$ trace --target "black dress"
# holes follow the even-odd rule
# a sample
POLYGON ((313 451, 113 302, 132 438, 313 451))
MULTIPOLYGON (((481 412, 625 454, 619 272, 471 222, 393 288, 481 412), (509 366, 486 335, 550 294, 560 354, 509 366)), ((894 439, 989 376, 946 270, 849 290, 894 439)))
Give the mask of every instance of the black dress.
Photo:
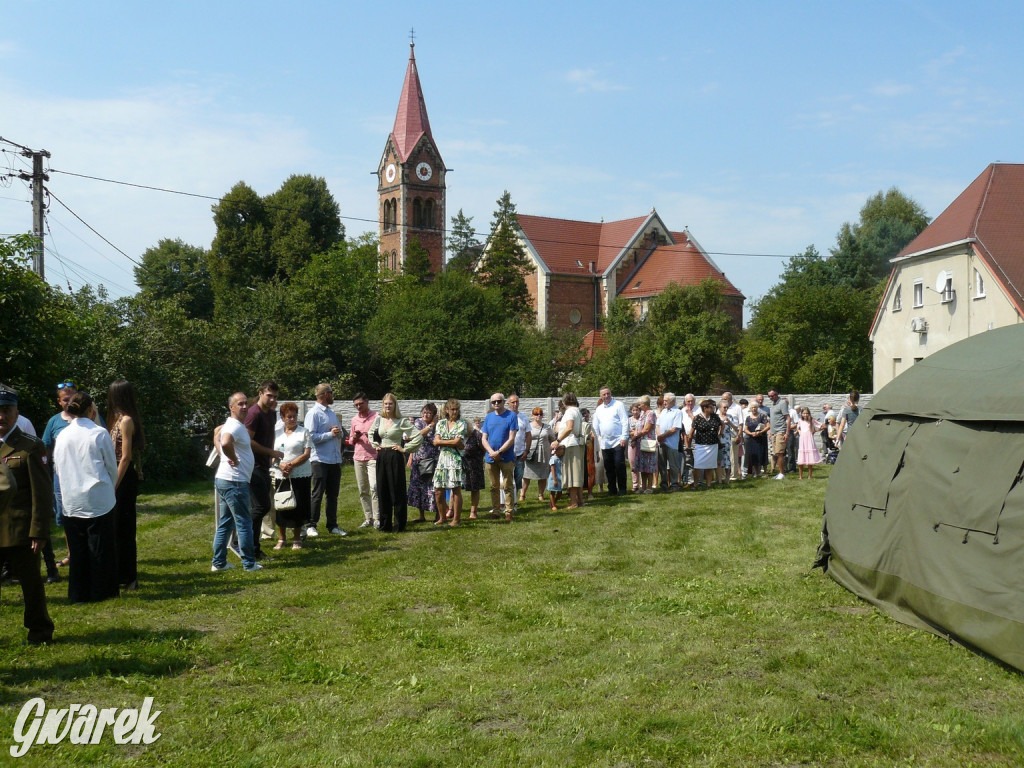
POLYGON ((484 459, 485 453, 482 443, 481 432, 477 429, 472 429, 466 439, 462 459, 464 479, 463 489, 470 492, 483 490, 485 486, 484 459))

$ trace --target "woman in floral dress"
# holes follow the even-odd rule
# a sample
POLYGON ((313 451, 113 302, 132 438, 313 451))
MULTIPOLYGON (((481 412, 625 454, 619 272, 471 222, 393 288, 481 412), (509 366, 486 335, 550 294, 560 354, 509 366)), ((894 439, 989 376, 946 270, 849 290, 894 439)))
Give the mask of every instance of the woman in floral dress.
POLYGON ((648 494, 653 493, 658 466, 658 451, 643 451, 641 445, 641 439, 653 440, 656 436, 656 414, 651 408, 649 396, 643 395, 638 400, 639 414, 635 431, 630 434, 636 445, 634 471, 640 474, 640 492, 648 494))
POLYGON ((408 460, 407 465, 410 470, 410 477, 407 498, 408 506, 419 509, 420 517, 413 522, 426 522, 425 514, 428 510, 436 514, 436 505, 433 490, 433 473, 420 473, 420 462, 425 459, 433 459, 435 464, 440 451, 439 447, 434 445, 434 435, 437 418, 437 409, 435 403, 429 402, 423 406, 420 418, 414 420, 414 426, 421 436, 423 441, 419 448, 408 460))
POLYGON ((464 480, 462 461, 462 451, 465 446, 467 426, 461 419, 461 406, 459 400, 451 397, 443 408, 445 417, 437 425, 433 442, 440 450, 433 480, 436 507, 439 513, 434 525, 443 525, 446 519, 451 527, 457 526, 460 522, 463 499, 461 490, 464 480), (450 491, 451 499, 450 509, 445 497, 446 490, 450 491))

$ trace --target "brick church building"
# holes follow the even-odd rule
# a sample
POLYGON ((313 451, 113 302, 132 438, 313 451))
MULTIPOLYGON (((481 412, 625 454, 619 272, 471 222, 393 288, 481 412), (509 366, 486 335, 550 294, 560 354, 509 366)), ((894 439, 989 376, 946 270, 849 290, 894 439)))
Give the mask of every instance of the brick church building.
MULTIPOLYGON (((521 241, 536 270, 526 278, 539 327, 570 328, 587 333, 590 346, 599 346, 601 321, 616 297, 623 297, 635 304, 638 315, 645 314, 649 300, 663 292, 669 284, 694 285, 709 277, 720 281, 726 309, 740 330, 744 298, 688 230, 672 231, 653 208, 649 214, 612 222, 587 222, 523 214, 518 215, 521 241)), ((444 268, 444 237, 446 222, 445 165, 432 135, 412 44, 395 121, 378 166, 379 236, 383 266, 398 273, 402 268, 408 248, 415 237, 426 250, 435 273, 444 268)))

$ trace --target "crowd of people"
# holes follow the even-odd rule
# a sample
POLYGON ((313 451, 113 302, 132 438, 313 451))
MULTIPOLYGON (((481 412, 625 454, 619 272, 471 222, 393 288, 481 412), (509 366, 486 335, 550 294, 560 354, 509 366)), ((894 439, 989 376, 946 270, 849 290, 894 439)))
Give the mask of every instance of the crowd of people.
MULTIPOLYGON (((259 571, 267 557, 260 538, 276 539, 273 549, 300 549, 319 534, 322 511, 327 534, 346 536, 337 519, 343 456, 350 448, 364 527, 386 532, 406 531, 410 506, 420 514, 412 521, 452 527, 483 516, 512 522, 534 483, 538 499, 554 510, 579 508, 607 485, 608 496, 702 489, 732 481, 769 476, 781 481, 792 470, 811 479, 816 464, 832 461, 859 413, 859 393, 852 392, 840 414, 824 405, 818 419, 805 407, 796 409, 774 389, 749 401, 724 393, 718 401, 685 395, 679 408, 675 393, 639 397, 627 407, 604 386, 593 415, 567 392, 550 415, 537 406, 528 416, 520 412, 518 395, 492 394, 485 418, 463 419, 459 400, 424 404, 418 417, 404 417, 394 394, 383 395, 380 412, 373 411, 364 392, 353 397, 354 413, 346 430, 335 412, 332 386, 320 383, 315 390, 316 401, 300 424, 296 402, 278 403, 279 387, 270 380, 260 383, 255 399, 236 391, 228 400, 229 417, 214 432, 216 523, 211 571, 232 569, 227 552, 235 552, 246 571, 259 571), (481 493, 489 483, 490 506, 481 509, 481 493)), ((17 392, 0 384, 0 558, 22 587, 30 642, 47 642, 52 634, 38 562, 43 557, 47 584, 61 580, 60 567, 66 567, 70 603, 100 601, 137 588, 136 505, 146 439, 131 383, 119 379, 108 387, 105 424, 92 397, 67 380, 57 385, 58 412, 49 420, 40 440, 31 423, 17 412, 17 392), (64 531, 67 554, 58 562, 50 538, 50 514, 64 531)))
POLYGON ((60 410, 49 420, 40 439, 32 423, 18 412, 18 392, 0 383, 0 554, 7 577, 20 583, 24 599, 24 620, 30 643, 50 642, 54 627, 47 610, 40 558, 46 565, 46 584, 61 581, 60 566, 67 567, 68 601, 73 604, 99 601, 120 595, 120 589, 137 590, 136 505, 145 435, 131 383, 122 379, 113 382, 107 390, 107 428, 90 393, 79 391, 72 380, 60 382, 55 389, 60 410), (51 541, 51 519, 64 531, 67 555, 58 562, 51 541))

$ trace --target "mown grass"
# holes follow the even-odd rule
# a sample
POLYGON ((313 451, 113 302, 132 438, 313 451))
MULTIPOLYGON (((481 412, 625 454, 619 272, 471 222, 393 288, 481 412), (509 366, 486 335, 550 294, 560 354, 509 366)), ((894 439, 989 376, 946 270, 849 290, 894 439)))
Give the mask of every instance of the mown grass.
POLYGON ((212 520, 210 483, 152 491, 140 499, 140 591, 100 605, 68 606, 64 583, 47 588, 58 641, 43 648, 25 646, 19 590, 5 586, 0 599, 0 762, 8 761, 14 722, 25 700, 40 695, 51 705, 140 706, 144 696, 154 696, 161 739, 149 746, 42 744, 17 762, 27 765, 350 766, 480 766, 1019 765, 1024 763, 1024 723, 1020 715, 1022 676, 938 638, 894 623, 810 567, 817 543, 826 479, 746 482, 705 492, 596 501, 584 510, 551 512, 533 499, 514 523, 482 521, 449 531, 420 524, 402 536, 355 529, 361 519, 349 470, 342 488, 342 522, 351 532, 345 539, 322 536, 301 552, 284 551, 260 574, 209 572, 212 520))

